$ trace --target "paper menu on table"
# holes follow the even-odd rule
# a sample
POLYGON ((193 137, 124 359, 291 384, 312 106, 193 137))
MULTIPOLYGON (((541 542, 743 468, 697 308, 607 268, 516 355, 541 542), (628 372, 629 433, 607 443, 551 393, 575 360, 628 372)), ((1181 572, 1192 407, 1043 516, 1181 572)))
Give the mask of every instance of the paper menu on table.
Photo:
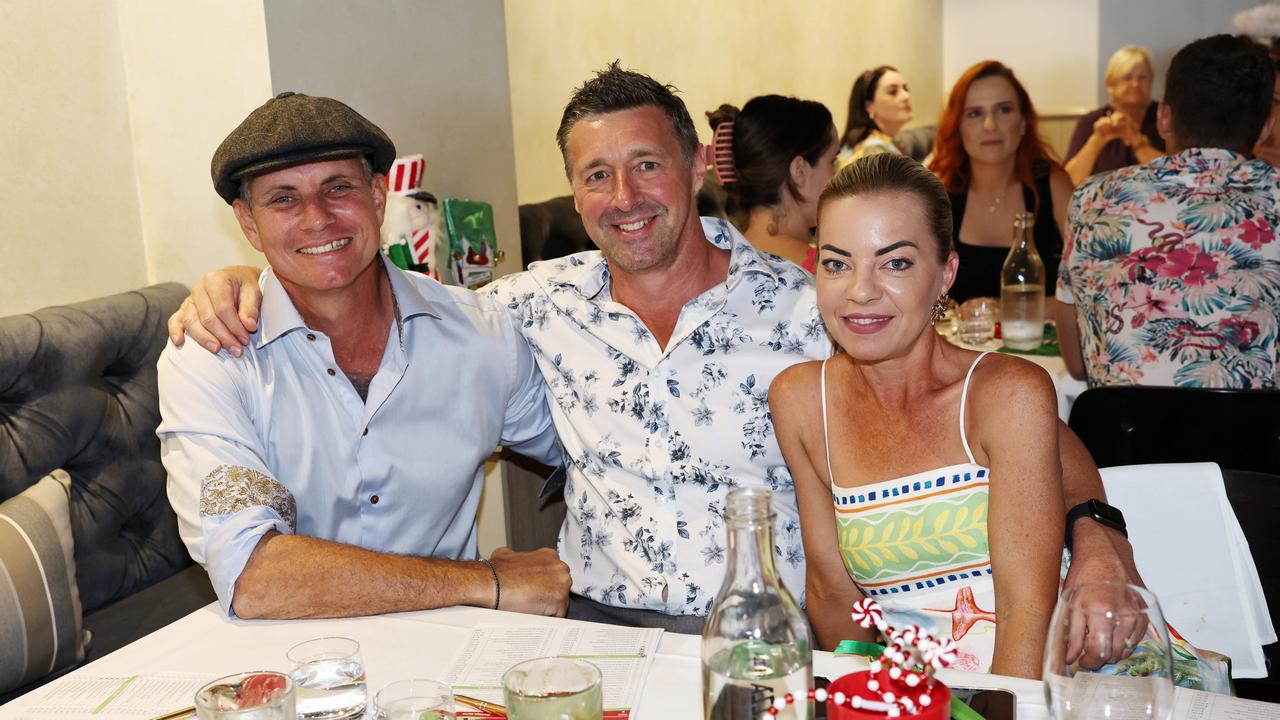
POLYGON ((1280 704, 1269 703, 1242 699, 1219 694, 1187 690, 1178 687, 1175 694, 1175 702, 1172 716, 1173 720, 1280 720, 1280 704))
POLYGON ((205 675, 178 673, 147 675, 128 675, 72 676, 24 697, 14 717, 21 718, 108 718, 112 720, 147 719, 175 710, 191 706, 196 691, 211 679, 205 675))
MULTIPOLYGON (((499 704, 503 703, 501 679, 507 669, 521 661, 548 656, 569 656, 588 660, 601 670, 605 718, 634 718, 634 710, 642 694, 646 678, 662 634, 662 629, 621 628, 608 626, 541 627, 533 626, 482 625, 476 627, 446 679, 456 693, 499 704)), ((482 714, 468 714, 466 705, 458 702, 459 717, 486 717, 482 714)))

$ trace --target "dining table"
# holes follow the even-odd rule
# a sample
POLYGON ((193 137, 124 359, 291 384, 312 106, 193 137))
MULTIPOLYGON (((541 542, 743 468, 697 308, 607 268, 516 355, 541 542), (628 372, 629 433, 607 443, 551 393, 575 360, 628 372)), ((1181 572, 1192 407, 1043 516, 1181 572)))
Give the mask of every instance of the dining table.
MULTIPOLYGON (((99 679, 137 678, 143 681, 178 674, 205 682, 243 671, 270 670, 289 672, 286 651, 296 643, 317 637, 346 636, 361 643, 369 697, 391 682, 413 678, 443 679, 465 651, 474 628, 482 627, 500 633, 538 628, 622 631, 622 627, 470 607, 461 607, 353 618, 310 620, 242 620, 228 617, 216 601, 118 650, 63 675, 0 707, 0 719, 41 720, 68 715, 48 705, 72 686, 87 686, 99 679)), ((630 718, 645 720, 702 719, 701 636, 663 632, 630 718)), ((1269 720, 1280 718, 1280 706, 1176 688, 1171 720, 1269 720)), ((1015 693, 1017 720, 1049 720, 1042 681, 944 668, 936 676, 952 688, 997 689, 1015 693)), ((813 652, 813 674, 833 679, 869 667, 863 656, 813 652)), ((162 705, 133 716, 100 711, 83 715, 87 718, 157 718, 182 708, 162 705)))
MULTIPOLYGON (((50 718, 40 707, 64 685, 88 678, 114 676, 162 676, 175 673, 204 675, 210 680, 246 670, 289 670, 285 653, 293 644, 316 637, 347 636, 360 642, 366 673, 369 696, 393 681, 410 678, 443 679, 463 651, 472 628, 483 626, 529 627, 592 623, 467 607, 452 607, 435 610, 343 619, 307 620, 241 620, 228 617, 215 602, 104 657, 83 666, 0 707, 0 718, 50 718)), ((664 632, 632 716, 644 720, 702 718, 700 636, 664 632)), ((1042 684, 1038 681, 976 673, 945 670, 938 677, 952 686, 1008 689, 1017 694, 1019 720, 1048 719, 1042 684)), ((814 674, 832 678, 867 667, 867 660, 859 656, 838 656, 821 651, 814 653, 814 674)), ((179 708, 157 706, 151 718, 179 708)))

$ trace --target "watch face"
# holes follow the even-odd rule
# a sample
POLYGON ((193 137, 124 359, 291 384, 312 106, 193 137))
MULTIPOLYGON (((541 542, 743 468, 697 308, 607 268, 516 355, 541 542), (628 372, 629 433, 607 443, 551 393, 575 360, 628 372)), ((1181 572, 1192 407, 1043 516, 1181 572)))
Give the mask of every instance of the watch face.
POLYGON ((1090 513, 1097 519, 1118 528, 1125 528, 1125 521, 1123 515, 1117 508, 1095 499, 1089 501, 1090 513))

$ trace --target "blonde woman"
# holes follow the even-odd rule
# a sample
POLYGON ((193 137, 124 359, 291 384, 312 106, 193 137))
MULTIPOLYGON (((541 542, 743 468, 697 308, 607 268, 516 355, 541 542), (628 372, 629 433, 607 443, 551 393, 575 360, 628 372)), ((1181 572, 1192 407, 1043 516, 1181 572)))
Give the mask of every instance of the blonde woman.
POLYGON ((1066 156, 1065 168, 1073 183, 1078 184, 1091 175, 1132 165, 1145 163, 1164 154, 1165 146, 1156 129, 1157 104, 1151 97, 1153 70, 1150 54, 1146 48, 1130 45, 1115 52, 1107 63, 1105 82, 1109 100, 1107 105, 1080 118, 1074 132, 1066 156))

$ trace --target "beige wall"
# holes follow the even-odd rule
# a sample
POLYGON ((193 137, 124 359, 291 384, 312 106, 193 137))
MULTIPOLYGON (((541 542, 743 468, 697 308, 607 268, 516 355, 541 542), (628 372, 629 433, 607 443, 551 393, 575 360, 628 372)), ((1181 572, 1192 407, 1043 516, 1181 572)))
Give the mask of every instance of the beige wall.
POLYGON ((0 174, 0 196, 4 197, 0 218, 0 316, 142 286, 147 280, 135 180, 130 124, 115 2, 0 0, 0 43, 6 59, 0 73, 0 95, 5 105, 0 117, 0 154, 5 168, 0 174))
POLYGON ((520 202, 536 202, 569 192, 554 137, 563 106, 573 88, 613 59, 679 87, 705 143, 711 136, 703 113, 726 101, 738 105, 758 94, 780 93, 823 102, 831 109, 838 127, 843 128, 850 87, 856 74, 877 64, 893 64, 903 72, 911 86, 917 124, 934 123, 940 107, 942 0, 896 0, 892 2, 809 0, 787 3, 765 0, 651 0, 644 2, 585 0, 508 0, 506 8, 512 115, 515 119, 516 174, 520 202))
POLYGON ((948 91, 963 72, 976 63, 988 59, 999 60, 1012 68, 1029 93, 1038 112, 1045 114, 1066 114, 1094 109, 1101 75, 1096 40, 1099 30, 1099 0, 944 0, 943 46, 944 64, 943 85, 948 91))
POLYGON ((147 275, 150 282, 177 281, 189 285, 210 269, 238 263, 261 264, 261 256, 247 243, 226 203, 213 192, 209 171, 211 156, 219 143, 251 110, 266 101, 271 92, 264 18, 260 0, 239 0, 215 3, 157 3, 150 0, 118 0, 120 25, 142 231, 145 242, 147 275))
POLYGON ((0 73, 0 97, 6 98, 6 111, 0 119, 0 155, 6 163, 0 186, 9 200, 0 216, 0 315, 86 299, 167 280, 190 283, 208 268, 250 259, 254 256, 209 186, 208 163, 214 147, 235 121, 266 98, 269 87, 261 6, 254 0, 235 0, 217 4, 175 4, 128 0, 108 2, 0 0, 0 45, 12 61, 0 73))

